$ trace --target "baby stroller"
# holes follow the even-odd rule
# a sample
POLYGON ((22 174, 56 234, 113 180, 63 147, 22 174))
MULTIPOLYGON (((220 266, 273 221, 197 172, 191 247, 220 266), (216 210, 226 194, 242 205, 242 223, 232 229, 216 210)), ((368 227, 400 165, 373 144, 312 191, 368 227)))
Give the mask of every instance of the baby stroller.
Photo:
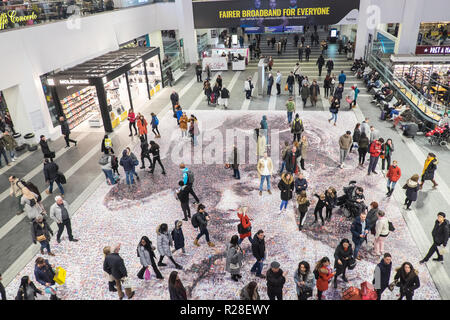
POLYGON ((368 207, 362 202, 357 202, 354 200, 355 194, 355 189, 357 188, 356 181, 350 181, 348 187, 343 187, 344 195, 340 196, 337 200, 337 204, 340 208, 341 211, 345 217, 351 219, 359 216, 361 212, 365 211, 368 207))
POLYGON ((443 147, 447 146, 447 142, 450 136, 450 130, 448 126, 447 125, 443 127, 441 127, 437 126, 435 129, 428 132, 424 135, 429 138, 428 139, 431 145, 436 144, 438 144, 443 147))

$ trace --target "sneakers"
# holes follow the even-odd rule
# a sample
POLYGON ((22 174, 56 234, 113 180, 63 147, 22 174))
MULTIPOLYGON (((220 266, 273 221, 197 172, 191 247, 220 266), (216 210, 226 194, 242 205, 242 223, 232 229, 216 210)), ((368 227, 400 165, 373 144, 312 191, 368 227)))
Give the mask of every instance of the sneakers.
POLYGON ((434 258, 431 260, 439 262, 443 262, 443 258, 434 258))
POLYGON ((372 173, 377 174, 379 173, 375 171, 371 171, 373 172, 372 173))
POLYGON ((167 264, 160 262, 158 262, 158 266, 164 267, 162 266, 167 266, 167 264))
POLYGON ((16 160, 16 158, 14 157, 10 160, 13 162, 17 161, 16 160))
POLYGON ((176 269, 181 270, 184 268, 180 265, 178 263, 175 267, 176 269))

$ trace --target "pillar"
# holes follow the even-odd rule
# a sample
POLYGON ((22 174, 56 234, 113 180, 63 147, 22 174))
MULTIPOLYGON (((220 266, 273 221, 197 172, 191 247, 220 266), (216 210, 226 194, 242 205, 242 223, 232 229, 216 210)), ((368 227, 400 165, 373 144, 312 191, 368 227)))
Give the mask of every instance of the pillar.
POLYGON ((424 2, 420 0, 408 0, 404 8, 403 12, 403 16, 400 24, 398 33, 397 40, 394 51, 395 54, 414 54, 417 43, 418 36, 420 27, 421 17, 418 13, 422 12, 424 2))
POLYGON ((360 3, 357 32, 356 39, 355 53, 354 55, 355 59, 360 59, 358 58, 364 57, 366 45, 367 45, 369 32, 373 33, 373 29, 376 26, 372 26, 369 22, 370 17, 368 12, 368 8, 372 2, 369 0, 361 0, 360 3), (372 29, 369 29, 370 26, 372 29))
POLYGON ((195 63, 198 61, 197 42, 196 33, 194 27, 193 8, 191 0, 175 0, 176 6, 176 15, 179 24, 178 28, 180 36, 183 40, 183 43, 185 55, 185 59, 186 63, 195 63))

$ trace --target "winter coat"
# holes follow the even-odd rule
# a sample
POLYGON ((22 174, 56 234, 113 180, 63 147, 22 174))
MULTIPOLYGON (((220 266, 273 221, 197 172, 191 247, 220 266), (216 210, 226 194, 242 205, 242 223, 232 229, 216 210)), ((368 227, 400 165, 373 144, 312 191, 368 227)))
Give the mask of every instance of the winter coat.
POLYGON ((388 172, 386 176, 389 180, 393 182, 397 182, 400 179, 401 175, 401 169, 397 166, 393 167, 395 166, 391 165, 388 170, 388 172))
POLYGON ((286 178, 286 174, 283 174, 278 186, 281 192, 280 196, 282 200, 287 201, 292 199, 293 192, 294 188, 294 179, 291 174, 289 181, 286 178))
POLYGON ((104 262, 103 270, 114 278, 118 280, 128 276, 126 268, 123 260, 119 255, 118 253, 111 253, 106 256, 104 262))
POLYGON ((302 141, 300 145, 300 154, 302 159, 304 160, 308 159, 307 158, 308 142, 302 141))
POLYGON ((176 105, 179 100, 179 95, 177 93, 173 93, 170 95, 170 99, 172 103, 172 105, 176 105))
POLYGON ((309 272, 305 275, 299 275, 299 270, 297 269, 294 274, 294 280, 296 284, 296 287, 297 295, 300 295, 301 293, 301 287, 308 287, 312 290, 314 289, 315 281, 315 280, 314 276, 312 272, 309 272), (298 285, 298 282, 304 282, 305 284, 301 286, 298 285))
POLYGON ((37 202, 38 195, 32 192, 34 196, 34 199, 36 202, 34 206, 31 206, 31 200, 26 198, 25 196, 22 196, 21 200, 21 204, 24 206, 24 210, 27 215, 27 217, 31 220, 35 219, 37 216, 43 212, 42 208, 37 202))
POLYGON ((49 156, 51 152, 50 148, 49 150, 48 142, 43 140, 40 140, 39 145, 40 143, 42 154, 43 152, 44 157, 49 157, 49 156))
POLYGON ((376 209, 373 208, 369 210, 367 215, 366 218, 366 223, 370 225, 369 226, 371 230, 376 227, 375 226, 375 225, 378 219, 377 212, 378 214, 379 210, 378 208, 376 209))
POLYGON ((225 266, 226 271, 230 273, 232 275, 236 275, 240 274, 241 268, 242 268, 243 256, 242 250, 241 250, 234 246, 231 246, 231 244, 227 244, 226 255, 226 268, 225 266), (234 269, 230 267, 231 264, 238 266, 238 268, 234 269))
MULTIPOLYGON (((351 228, 350 230, 352 234, 352 239, 355 244, 361 243, 366 240, 367 240, 367 235, 363 238, 359 236, 363 233, 361 219, 360 221, 360 216, 357 216, 351 226, 351 228)), ((366 225, 364 230, 369 230, 370 227, 366 220, 366 225)))
POLYGON ((272 294, 281 294, 282 292, 283 287, 286 281, 285 277, 283 275, 283 270, 280 268, 277 273, 271 270, 273 269, 269 269, 266 273, 267 287, 267 291, 269 296, 272 294))
POLYGON ((222 87, 221 94, 222 99, 226 99, 230 98, 229 90, 225 88, 223 88, 222 87))
POLYGON ((185 115, 184 115, 180 117, 179 122, 179 126, 181 130, 187 130, 188 126, 188 117, 185 115))
POLYGON ((152 257, 153 259, 156 257, 152 249, 150 253, 144 246, 140 245, 139 245, 137 250, 138 250, 140 261, 140 262, 143 267, 147 267, 151 265, 152 263, 152 257))
POLYGON ((437 159, 433 159, 425 170, 425 166, 424 168, 424 172, 422 176, 422 180, 424 181, 429 180, 433 180, 434 178, 434 174, 437 167, 438 160, 437 159))
POLYGON ((417 200, 417 196, 419 188, 419 184, 416 182, 409 179, 406 184, 406 196, 408 200, 415 201, 417 200))
POLYGON ((58 165, 54 162, 44 163, 44 172, 45 180, 51 182, 56 180, 58 171, 59 169, 58 165))
POLYGON ((386 217, 382 217, 378 219, 377 220, 375 228, 375 236, 376 238, 380 236, 385 236, 389 235, 389 222, 387 218, 386 217))
POLYGON ((252 248, 252 253, 255 258, 259 261, 265 258, 265 239, 260 240, 256 234, 255 234, 253 239, 252 248))
POLYGON ((399 269, 394 277, 394 280, 399 280, 400 289, 400 293, 408 293, 412 295, 414 295, 414 291, 420 287, 420 281, 418 276, 418 272, 417 270, 411 271, 407 276, 405 273, 401 268, 400 271, 399 269))
POLYGON ((301 152, 299 149, 297 149, 295 154, 293 154, 292 149, 288 151, 287 150, 284 160, 286 164, 286 170, 289 171, 295 171, 295 168, 297 164, 297 160, 299 156, 300 158, 301 152))
POLYGON ((361 135, 361 133, 360 129, 355 129, 353 135, 353 142, 354 142, 358 143, 360 139, 361 135))
POLYGON ((342 243, 340 243, 335 250, 334 257, 335 261, 334 264, 334 268, 339 269, 343 269, 347 267, 350 261, 353 256, 353 249, 351 244, 349 243, 347 250, 344 250, 342 243), (338 264, 338 260, 341 260, 342 264, 338 264))
POLYGON ((62 121, 64 122, 60 122, 61 126, 61 131, 62 135, 69 135, 70 133, 69 125, 68 125, 67 121, 62 121))
POLYGON ((273 86, 274 80, 273 76, 269 76, 271 77, 268 77, 267 84, 269 87, 273 86))
POLYGON ((307 189, 308 185, 307 180, 305 178, 301 179, 297 178, 295 180, 295 190, 298 195, 301 191, 305 191, 307 189))
POLYGON ((304 203, 302 204, 298 203, 298 200, 299 196, 297 199, 298 209, 300 213, 305 213, 307 212, 310 205, 310 201, 308 200, 304 203))
POLYGON ((319 278, 317 279, 316 284, 317 290, 321 291, 325 291, 328 290, 328 285, 329 281, 333 276, 330 269, 323 267, 318 270, 319 274, 319 278))
POLYGON ((309 96, 310 95, 310 91, 308 86, 302 86, 300 93, 302 99, 306 100, 309 96))
POLYGON ((241 289, 240 294, 240 300, 260 300, 260 297, 258 292, 257 289, 254 297, 250 297, 249 293, 248 292, 248 285, 245 286, 245 287, 241 289))
POLYGON ((367 150, 369 146, 369 139, 367 136, 364 138, 360 138, 358 143, 359 149, 365 149, 367 150))
POLYGON ((207 228, 208 220, 205 218, 209 215, 205 212, 201 213, 199 212, 197 216, 197 220, 199 225, 199 228, 202 229, 207 228))
POLYGON ((143 140, 140 145, 141 149, 141 157, 145 157, 149 155, 149 145, 147 141, 143 140))
POLYGON ((346 75, 342 73, 338 76, 338 79, 339 83, 345 83, 346 79, 346 75))
POLYGON ((333 196, 332 196, 327 192, 325 192, 325 197, 326 207, 331 209, 335 207, 337 203, 337 197, 336 193, 332 193, 335 195, 333 196))
POLYGON ((334 62, 332 60, 328 60, 326 64, 327 69, 329 70, 333 70, 334 68, 334 62))
POLYGON ((16 146, 17 148, 17 143, 14 138, 10 135, 8 135, 4 134, 2 138, 4 146, 5 146, 6 150, 11 151, 15 150, 16 146))
POLYGON ((363 133, 364 132, 368 138, 370 135, 370 125, 364 121, 361 124, 360 130, 361 128, 361 133, 363 133))
POLYGON ((384 264, 384 259, 382 259, 378 265, 377 263, 377 265, 374 272, 374 278, 373 282, 375 290, 376 289, 384 289, 388 287, 390 282, 390 278, 392 266, 392 262, 388 265, 384 264))
POLYGON ((303 122, 302 121, 300 117, 296 117, 292 122, 291 128, 291 132, 294 134, 301 134, 304 130, 303 122), (297 130, 295 129, 297 121, 298 123, 299 121, 300 126, 299 130, 297 130))
POLYGON ((352 144, 352 137, 349 135, 345 134, 340 137, 339 142, 340 149, 345 150, 349 150, 352 144))
POLYGON ((189 202, 189 191, 186 185, 185 185, 181 187, 177 193, 178 200, 182 203, 186 203, 189 202))
MULTIPOLYGON (((62 223, 62 210, 60 206, 56 203, 54 203, 50 208, 50 217, 58 223, 62 223)), ((67 211, 70 218, 70 207, 67 201, 65 200, 63 200, 63 205, 67 211)))
POLYGON ((135 166, 134 167, 133 159, 127 154, 126 150, 124 150, 122 158, 120 160, 120 165, 123 166, 125 172, 128 172, 133 170, 135 166))
POLYGON ((334 96, 335 97, 340 100, 342 99, 343 90, 345 90, 341 87, 338 87, 335 89, 334 96))
POLYGON ((32 289, 32 296, 28 296, 27 288, 25 288, 22 286, 20 286, 17 294, 15 300, 34 300, 38 293, 42 295, 42 291, 36 288, 36 287, 33 282, 32 282, 27 285, 32 289))
POLYGON ((381 153, 381 144, 378 140, 374 140, 370 145, 369 150, 371 156, 374 157, 379 157, 381 153))
MULTIPOLYGON (((241 223, 243 228, 246 229, 251 227, 251 222, 248 216, 240 213, 238 211, 237 215, 240 220, 240 224, 241 223)), ((243 234, 239 234, 239 236, 241 239, 245 239, 247 237, 251 237, 251 231, 250 231, 243 234)))
POLYGON ((170 286, 169 284, 169 290, 170 300, 187 300, 187 297, 186 290, 182 285, 180 280, 177 280, 175 286, 170 286))
POLYGON ((42 235, 46 236, 46 241, 50 242, 51 236, 49 235, 53 235, 53 231, 47 222, 45 218, 43 218, 43 220, 41 224, 40 224, 35 220, 33 220, 31 227, 31 234, 33 243, 37 243, 37 242, 36 238, 42 235))
POLYGON ((172 253, 170 248, 173 244, 172 240, 168 232, 162 233, 161 233, 160 229, 161 225, 159 225, 157 229, 157 249, 161 256, 166 256, 171 257, 172 253))
POLYGON ((46 283, 51 283, 49 284, 54 286, 55 282, 53 279, 55 275, 55 274, 48 260, 44 260, 45 264, 40 268, 36 265, 35 264, 34 272, 35 278, 37 282, 46 287, 46 283))
POLYGON ((320 67, 318 68, 322 68, 325 63, 325 58, 324 60, 323 56, 319 56, 319 57, 316 62, 316 66, 317 65, 320 67))
POLYGON ((310 96, 313 97, 318 97, 316 96, 320 95, 320 87, 316 84, 317 85, 312 84, 309 89, 310 91, 310 96))
POLYGON ((181 221, 177 220, 175 222, 175 228, 172 230, 171 235, 173 242, 175 250, 181 249, 181 248, 185 247, 185 240, 182 228, 181 227, 181 221))
POLYGON ((440 222, 436 220, 434 227, 432 231, 433 242, 437 245, 442 245, 446 246, 448 241, 449 235, 450 224, 448 220, 447 219, 441 224, 438 223, 440 222))
POLYGON ((148 123, 147 122, 144 118, 143 122, 141 119, 138 119, 136 123, 138 128, 139 135, 144 135, 148 133, 147 128, 148 123))

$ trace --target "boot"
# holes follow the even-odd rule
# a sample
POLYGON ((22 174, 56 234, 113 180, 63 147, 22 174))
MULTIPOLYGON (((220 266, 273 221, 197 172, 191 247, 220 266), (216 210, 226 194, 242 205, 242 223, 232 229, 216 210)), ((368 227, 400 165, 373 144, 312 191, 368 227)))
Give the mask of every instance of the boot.
POLYGON ((109 287, 109 291, 112 292, 117 292, 117 289, 115 287, 115 281, 110 281, 109 283, 108 281, 109 287))
POLYGON ((200 244, 198 243, 198 239, 195 239, 194 241, 194 245, 198 246, 199 248, 200 244))
POLYGON ((432 180, 433 186, 433 188, 437 188, 438 184, 436 183, 434 179, 432 180))
POLYGON ((386 195, 389 196, 391 192, 391 188, 389 187, 387 187, 388 193, 387 191, 386 195))
POLYGON ((209 247, 215 247, 215 244, 213 242, 209 241, 208 244, 209 247))
POLYGON ((183 268, 181 265, 177 264, 175 266, 176 269, 180 270, 184 269, 183 268))

